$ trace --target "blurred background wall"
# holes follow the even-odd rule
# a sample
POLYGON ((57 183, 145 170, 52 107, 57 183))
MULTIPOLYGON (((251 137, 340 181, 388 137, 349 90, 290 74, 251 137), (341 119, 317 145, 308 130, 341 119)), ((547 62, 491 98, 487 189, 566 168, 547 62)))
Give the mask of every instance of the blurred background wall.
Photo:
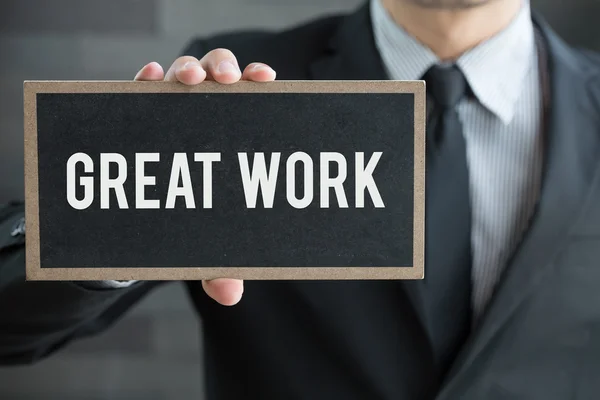
MULTIPOLYGON (((0 5, 0 203, 23 196, 22 84, 23 80, 94 80, 131 79, 140 67, 150 61, 157 61, 167 68, 191 37, 239 28, 260 27, 277 29, 321 14, 353 9, 362 0, 101 0, 1 0, 0 5)), ((179 284, 170 284, 150 296, 112 329, 101 336, 74 344, 65 351, 35 366, 0 370, 0 400, 131 400, 202 399, 202 367, 200 363, 199 323, 189 306, 179 284)), ((600 27, 595 20, 600 14, 600 0, 532 0, 533 4, 567 40, 575 44, 600 50, 600 27)))

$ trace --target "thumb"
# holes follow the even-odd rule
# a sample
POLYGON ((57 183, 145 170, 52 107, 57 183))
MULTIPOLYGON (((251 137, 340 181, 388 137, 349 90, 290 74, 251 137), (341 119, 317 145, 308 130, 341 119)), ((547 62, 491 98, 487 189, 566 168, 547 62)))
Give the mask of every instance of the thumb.
POLYGON ((237 304, 241 299, 244 288, 242 280, 218 278, 220 279, 216 279, 202 282, 203 287, 207 295, 219 303, 226 306, 231 306, 237 304))

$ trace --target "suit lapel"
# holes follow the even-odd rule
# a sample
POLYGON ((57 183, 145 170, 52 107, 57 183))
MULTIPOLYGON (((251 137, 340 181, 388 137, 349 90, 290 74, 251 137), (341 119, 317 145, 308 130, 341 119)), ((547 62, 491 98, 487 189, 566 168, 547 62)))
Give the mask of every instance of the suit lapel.
POLYGON ((540 28, 547 45, 550 92, 550 101, 545 114, 546 147, 542 191, 532 224, 519 248, 514 255, 479 327, 463 350, 448 378, 444 394, 448 394, 452 387, 469 368, 483 350, 537 285, 542 283, 545 276, 552 273, 552 260, 565 242, 571 226, 584 202, 599 160, 598 153, 600 146, 600 128, 597 117, 598 113, 591 98, 586 84, 590 77, 579 57, 550 30, 537 16, 534 21, 540 28))
MULTIPOLYGON (((374 39, 368 1, 355 12, 345 17, 338 30, 332 37, 325 55, 311 64, 310 69, 310 78, 314 80, 387 80, 388 78, 378 50, 377 50, 374 39)), ((425 326, 423 306, 420 296, 419 286, 415 285, 413 281, 402 282, 402 289, 406 294, 423 326, 425 326)))
POLYGON ((311 64, 310 69, 311 78, 315 80, 386 80, 387 76, 380 56, 375 46, 368 4, 365 4, 352 14, 346 16, 337 31, 329 42, 326 54, 311 64))

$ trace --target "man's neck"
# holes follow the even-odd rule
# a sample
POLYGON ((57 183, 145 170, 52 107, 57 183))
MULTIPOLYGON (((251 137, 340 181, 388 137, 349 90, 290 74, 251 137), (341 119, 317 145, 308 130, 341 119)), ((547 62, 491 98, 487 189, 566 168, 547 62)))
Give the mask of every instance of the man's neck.
POLYGON ((456 59, 465 52, 495 35, 507 27, 520 10, 523 0, 494 0, 473 8, 445 10, 440 9, 424 8, 405 0, 380 0, 395 22, 424 45, 428 47, 442 60, 451 61, 456 59))

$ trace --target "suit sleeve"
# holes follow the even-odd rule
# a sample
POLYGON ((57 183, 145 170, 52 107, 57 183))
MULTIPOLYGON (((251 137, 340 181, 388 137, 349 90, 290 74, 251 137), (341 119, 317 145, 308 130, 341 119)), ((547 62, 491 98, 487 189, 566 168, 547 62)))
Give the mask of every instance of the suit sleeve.
POLYGON ((108 327, 158 283, 151 282, 141 282, 123 289, 96 289, 71 282, 42 282, 25 280, 25 238, 26 234, 23 230, 24 213, 23 204, 14 203, 0 208, 0 365, 12 365, 33 363, 51 354, 73 340, 100 332, 108 327))

